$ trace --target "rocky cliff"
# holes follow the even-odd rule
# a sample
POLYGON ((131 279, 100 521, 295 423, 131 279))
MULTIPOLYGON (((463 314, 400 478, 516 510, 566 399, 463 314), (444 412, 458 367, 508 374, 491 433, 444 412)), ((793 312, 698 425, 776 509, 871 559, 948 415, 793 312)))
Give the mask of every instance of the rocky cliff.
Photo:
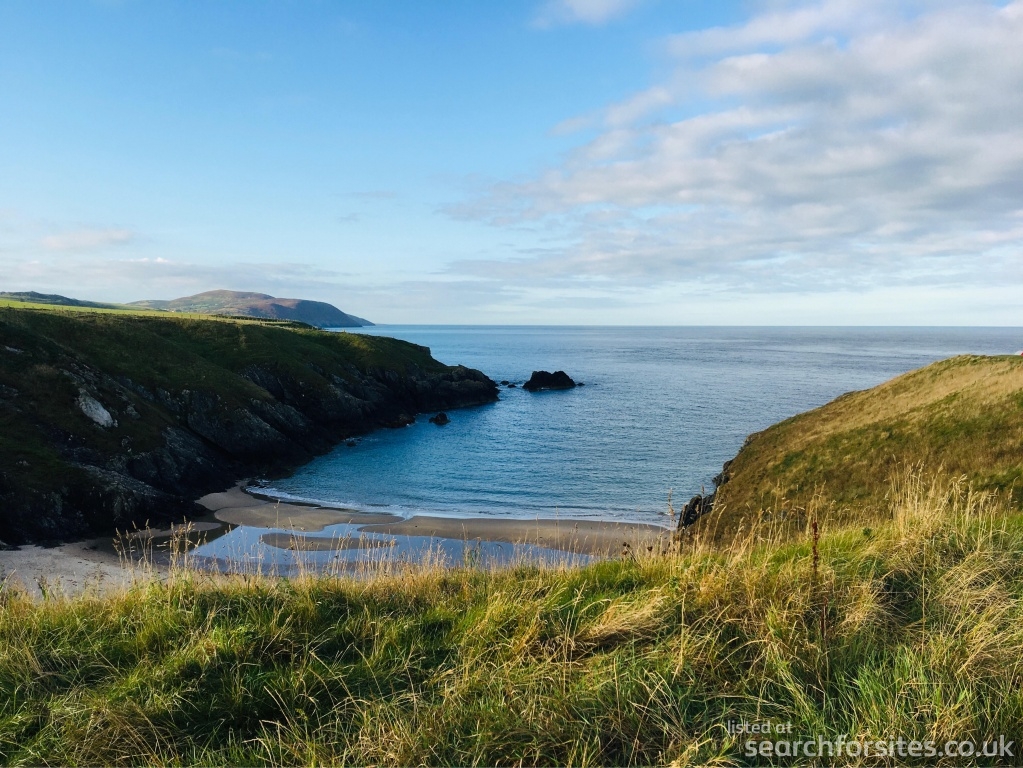
POLYGON ((250 475, 286 471, 352 435, 385 426, 407 423, 415 413, 484 404, 497 400, 497 385, 477 370, 441 364, 423 347, 395 340, 244 321, 150 317, 121 313, 77 312, 0 308, 0 540, 10 543, 71 538, 137 524, 154 523, 197 511, 193 499, 250 475))

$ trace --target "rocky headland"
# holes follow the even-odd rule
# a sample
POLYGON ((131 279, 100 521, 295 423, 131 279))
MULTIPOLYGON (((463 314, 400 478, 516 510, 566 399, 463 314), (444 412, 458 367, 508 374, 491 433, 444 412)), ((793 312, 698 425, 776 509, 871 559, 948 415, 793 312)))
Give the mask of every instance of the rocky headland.
POLYGON ((253 475, 285 472, 348 438, 381 427, 409 424, 418 413, 491 403, 497 399, 497 385, 478 370, 438 363, 425 347, 387 338, 323 332, 304 327, 239 320, 199 319, 59 310, 0 308, 0 540, 10 544, 71 539, 136 525, 155 524, 203 512, 193 499, 253 475))

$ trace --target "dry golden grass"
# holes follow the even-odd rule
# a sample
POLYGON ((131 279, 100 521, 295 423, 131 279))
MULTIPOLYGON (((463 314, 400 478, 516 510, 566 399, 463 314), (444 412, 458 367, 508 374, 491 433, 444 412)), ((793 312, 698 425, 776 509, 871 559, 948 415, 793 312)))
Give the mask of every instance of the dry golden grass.
POLYGON ((869 528, 828 523, 795 531, 769 521, 723 549, 694 538, 669 556, 639 556, 577 568, 528 564, 494 571, 429 564, 353 578, 334 573, 280 579, 248 574, 223 577, 178 570, 165 582, 141 581, 123 593, 34 601, 11 591, 0 593, 0 762, 13 765, 66 764, 173 765, 216 764, 533 765, 746 764, 744 738, 727 733, 728 720, 791 722, 797 737, 888 739, 1020 739, 1023 713, 1023 518, 994 494, 974 490, 966 481, 908 472, 889 487, 890 518, 869 528))
POLYGON ((765 520, 789 519, 803 523, 814 514, 838 521, 884 519, 891 507, 888 481, 907 467, 928 466, 953 476, 964 475, 978 488, 1008 492, 1016 504, 1023 503, 1023 371, 1023 358, 965 356, 943 361, 899 377, 870 390, 849 393, 820 408, 784 421, 752 436, 729 468, 729 480, 717 491, 715 515, 696 526, 704 537, 722 541, 765 520))

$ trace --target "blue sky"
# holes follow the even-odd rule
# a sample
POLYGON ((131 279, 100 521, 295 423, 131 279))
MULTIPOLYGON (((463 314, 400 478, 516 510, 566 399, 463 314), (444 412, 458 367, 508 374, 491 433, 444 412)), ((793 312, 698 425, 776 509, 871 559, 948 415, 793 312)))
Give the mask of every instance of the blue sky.
POLYGON ((846 0, 707 3, 660 0, 538 0, 531 2, 171 2, 4 0, 0 16, 0 289, 45 291, 110 301, 169 298, 219 287, 321 299, 378 322, 645 324, 1020 324, 1023 251, 1023 2, 846 0))

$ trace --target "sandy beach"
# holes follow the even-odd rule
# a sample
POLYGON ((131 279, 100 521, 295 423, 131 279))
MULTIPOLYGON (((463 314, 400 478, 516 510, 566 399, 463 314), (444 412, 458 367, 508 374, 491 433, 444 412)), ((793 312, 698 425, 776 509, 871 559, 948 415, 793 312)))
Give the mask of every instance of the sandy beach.
MULTIPOLYGON (((534 545, 573 553, 598 555, 617 554, 624 550, 645 551, 665 546, 669 537, 668 529, 655 525, 568 519, 511 519, 507 518, 414 516, 408 519, 386 514, 368 514, 349 509, 324 507, 269 499, 245 491, 242 483, 231 490, 203 497, 199 503, 212 511, 217 520, 234 525, 281 529, 303 533, 316 533, 331 525, 342 524, 356 526, 357 533, 436 538, 463 541, 484 541, 534 545)), ((358 542, 309 536, 281 535, 263 535, 263 543, 284 548, 322 551, 358 547, 358 542)))
POLYGON ((245 483, 240 483, 230 490, 206 495, 197 500, 199 504, 212 512, 215 518, 223 523, 268 528, 277 528, 305 532, 320 532, 328 525, 344 524, 355 525, 392 523, 401 519, 392 515, 382 514, 368 514, 348 509, 318 506, 310 504, 280 501, 245 491, 245 483))
POLYGON ((666 544, 668 539, 668 529, 652 525, 564 519, 540 519, 526 520, 491 518, 451 518, 416 516, 399 522, 362 526, 359 530, 366 533, 430 537, 474 541, 478 540, 497 542, 529 544, 573 553, 597 555, 617 554, 629 549, 636 551, 658 548, 666 544))
MULTIPOLYGON (((577 554, 603 556, 634 552, 657 551, 667 544, 671 531, 656 525, 564 519, 532 519, 431 517, 420 515, 405 519, 396 516, 276 500, 246 491, 244 482, 227 491, 209 494, 197 500, 211 514, 185 524, 176 524, 163 529, 130 532, 123 541, 138 541, 141 546, 189 531, 195 534, 215 536, 240 525, 269 530, 259 538, 264 544, 281 549, 315 551, 387 548, 392 542, 382 536, 419 541, 424 539, 525 544, 577 554), (331 525, 349 525, 349 533, 342 537, 315 536, 331 525), (360 534, 371 534, 372 538, 360 539, 360 534)), ((158 559, 147 568, 129 565, 116 554, 110 539, 95 539, 50 547, 24 546, 16 550, 0 551, 0 584, 15 585, 40 598, 44 593, 72 595, 95 589, 100 592, 123 588, 138 579, 160 577, 166 573, 165 563, 158 559)))
POLYGON ((55 547, 23 546, 16 550, 0 551, 0 584, 23 589, 31 595, 40 598, 44 596, 44 590, 49 595, 73 595, 92 590, 101 593, 122 589, 137 579, 152 577, 144 571, 126 566, 102 539, 63 544, 55 547))

